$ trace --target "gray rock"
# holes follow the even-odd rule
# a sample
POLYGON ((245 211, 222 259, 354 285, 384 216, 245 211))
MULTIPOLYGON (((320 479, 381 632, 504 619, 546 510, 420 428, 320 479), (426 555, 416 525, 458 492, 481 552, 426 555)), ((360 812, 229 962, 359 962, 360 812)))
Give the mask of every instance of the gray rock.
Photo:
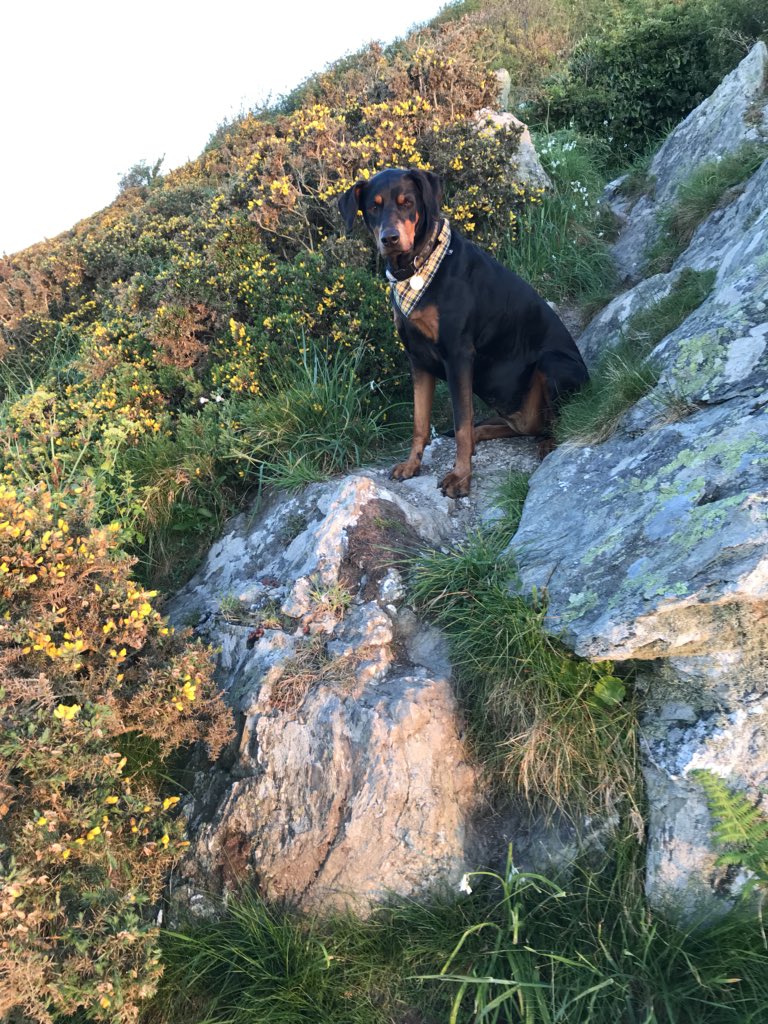
MULTIPOLYGON (((768 49, 763 42, 758 42, 733 72, 726 77, 716 91, 693 111, 669 136, 652 161, 648 172, 655 182, 653 196, 642 195, 626 215, 626 224, 614 247, 615 260, 620 274, 630 281, 636 281, 641 276, 646 253, 658 234, 657 221, 659 209, 673 201, 678 185, 701 165, 738 150, 743 144, 768 139, 768 100, 765 89, 768 67, 768 49)), ((607 200, 615 193, 615 182, 614 187, 607 200)))
POLYGON ((507 111, 509 105, 509 101, 511 86, 511 75, 507 69, 501 68, 494 72, 497 83, 498 91, 498 109, 503 112, 507 111))
MULTIPOLYGON (((704 767, 756 795, 768 785, 768 392, 768 164, 763 164, 741 190, 702 223, 669 274, 649 278, 616 299, 587 328, 580 343, 589 362, 616 343, 628 318, 668 293, 682 268, 718 268, 712 294, 650 355, 661 371, 657 387, 625 414, 615 435, 599 447, 562 447, 548 457, 534 476, 514 545, 523 590, 547 590, 549 627, 586 658, 642 662, 643 712, 640 736, 649 812, 647 886, 650 899, 690 918, 727 901, 744 879, 717 869, 706 802, 690 771, 704 767)), ((668 198, 691 169, 753 137, 765 112, 761 79, 767 50, 761 43, 710 99, 674 131, 650 168, 657 177, 657 200, 644 199, 632 209, 623 241, 636 253, 658 198, 668 198)))
MULTIPOLYGON (((617 344, 627 323, 632 316, 668 295, 683 269, 688 268, 700 271, 717 267, 718 273, 712 296, 671 338, 673 342, 678 335, 697 338, 706 333, 713 320, 712 306, 741 306, 746 296, 752 311, 748 314, 739 308, 739 317, 745 316, 750 322, 750 330, 760 330, 760 323, 766 318, 767 298, 761 282, 763 267, 754 257, 765 250, 768 227, 768 159, 745 184, 741 193, 725 206, 716 210, 699 225, 687 249, 679 256, 670 272, 646 278, 614 299, 590 323, 579 338, 579 347, 588 365, 592 367, 600 355, 617 344)), ((741 348, 732 350, 731 359, 750 358, 748 351, 760 345, 756 342, 745 340, 741 348)), ((727 346, 717 341, 715 348, 725 353, 727 346)), ((741 372, 733 362, 734 373, 741 372)))
POLYGON ((540 188, 548 190, 552 188, 552 183, 540 161, 527 126, 510 112, 499 113, 489 108, 483 108, 473 116, 478 126, 479 134, 500 129, 522 129, 518 150, 514 157, 513 172, 514 180, 523 184, 532 189, 540 188))

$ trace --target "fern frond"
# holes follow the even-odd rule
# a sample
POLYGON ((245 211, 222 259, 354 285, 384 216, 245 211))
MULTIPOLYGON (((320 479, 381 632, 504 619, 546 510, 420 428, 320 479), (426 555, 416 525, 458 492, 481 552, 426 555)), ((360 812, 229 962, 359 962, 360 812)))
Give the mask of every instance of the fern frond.
POLYGON ((723 779, 706 770, 698 770, 689 773, 704 789, 710 813, 716 820, 713 831, 713 837, 717 846, 723 848, 718 859, 719 864, 742 866, 753 872, 763 882, 768 882, 768 816, 744 794, 729 787, 723 779))

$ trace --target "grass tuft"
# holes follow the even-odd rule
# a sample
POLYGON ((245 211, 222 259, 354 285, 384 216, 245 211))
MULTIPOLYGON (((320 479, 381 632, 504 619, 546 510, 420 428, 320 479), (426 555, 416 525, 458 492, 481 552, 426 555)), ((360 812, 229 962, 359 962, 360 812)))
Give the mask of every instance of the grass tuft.
POLYGON ((342 351, 332 356, 308 344, 302 351, 301 359, 295 364, 288 363, 276 372, 271 392, 254 402, 244 403, 232 411, 232 419, 236 421, 230 444, 230 457, 256 476, 260 484, 269 484, 281 488, 293 488, 346 471, 400 447, 407 441, 410 419, 406 415, 406 404, 393 406, 383 400, 379 386, 366 387, 357 376, 363 350, 350 354, 342 351))
POLYGON ((636 314, 628 321, 619 344, 600 359, 591 374, 589 383, 561 407, 555 429, 556 440, 560 443, 589 444, 601 443, 611 436, 627 410, 655 387, 660 375, 658 368, 648 358, 657 344, 683 322, 689 314, 701 304, 710 292, 715 278, 715 270, 697 271, 686 268, 679 275, 669 295, 636 314))
POLYGON ((726 197, 735 198, 731 191, 744 182, 754 173, 768 156, 768 145, 756 143, 748 143, 721 159, 708 162, 698 168, 679 186, 673 204, 660 212, 660 235, 648 253, 646 271, 650 274, 668 271, 678 257, 688 246, 697 228, 709 214, 721 204, 726 197))
POLYGON ((166 968, 158 997, 145 1009, 141 1024, 448 1024, 488 1021, 494 1024, 762 1024, 768 1004, 768 974, 765 949, 757 916, 739 909, 715 920, 681 927, 650 911, 644 900, 641 851, 632 841, 623 841, 601 872, 585 867, 560 882, 517 870, 510 859, 503 872, 475 872, 464 877, 463 896, 440 891, 422 905, 399 898, 363 920, 341 915, 307 919, 285 908, 270 907, 250 893, 231 898, 220 921, 193 923, 187 931, 161 935, 166 968))
POLYGON ((536 138, 537 150, 553 183, 553 191, 525 208, 518 220, 514 237, 501 247, 499 259, 547 298, 558 302, 568 300, 590 305, 603 302, 615 288, 615 271, 605 236, 608 228, 597 202, 605 182, 600 152, 595 150, 595 143, 571 131, 561 131, 536 138))
POLYGON ((519 480, 509 486, 518 490, 512 517, 468 538, 450 552, 432 551, 411 565, 411 589, 415 604, 444 630, 449 642, 458 695, 466 713, 474 747, 498 784, 508 785, 523 794, 530 803, 576 815, 610 810, 627 798, 634 807, 636 779, 635 724, 633 705, 609 663, 593 664, 576 657, 544 629, 545 605, 535 597, 530 601, 510 591, 516 568, 506 548, 520 518, 519 480))

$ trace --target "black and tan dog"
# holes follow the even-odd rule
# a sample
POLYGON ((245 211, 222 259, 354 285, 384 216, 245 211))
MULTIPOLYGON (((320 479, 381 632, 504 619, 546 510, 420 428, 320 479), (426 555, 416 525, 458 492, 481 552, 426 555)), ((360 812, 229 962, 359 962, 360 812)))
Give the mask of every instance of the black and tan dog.
POLYGON ((408 479, 419 473, 423 451, 429 440, 431 410, 436 378, 447 380, 453 406, 456 449, 455 465, 439 484, 446 496, 459 497, 469 494, 472 455, 477 441, 519 435, 550 436, 551 423, 559 400, 588 381, 587 369, 570 334, 554 312, 533 288, 451 227, 440 215, 441 186, 437 175, 419 170, 388 169, 357 183, 339 198, 339 208, 349 232, 360 210, 382 256, 386 258, 397 328, 410 362, 414 389, 414 438, 409 458, 392 469, 394 479, 408 479), (473 392, 499 414, 473 426, 473 392))

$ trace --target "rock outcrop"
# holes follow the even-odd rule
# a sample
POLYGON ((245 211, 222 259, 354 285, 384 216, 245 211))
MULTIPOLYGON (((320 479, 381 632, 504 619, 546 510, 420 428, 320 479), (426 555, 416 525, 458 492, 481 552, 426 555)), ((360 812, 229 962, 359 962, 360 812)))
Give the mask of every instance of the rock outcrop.
POLYGON ((655 155, 648 172, 654 186, 651 194, 643 196, 634 204, 623 201, 616 202, 616 187, 621 179, 608 187, 607 195, 614 212, 626 222, 615 248, 617 268, 623 277, 632 283, 642 276, 645 255, 657 234, 657 216, 659 209, 672 200, 680 183, 701 165, 737 151, 745 143, 765 140, 768 136, 768 98, 765 93, 768 76, 768 48, 759 41, 734 71, 726 77, 716 91, 693 111, 670 135, 655 155))
MULTIPOLYGON (((512 838, 517 861, 544 870, 576 852, 567 823, 546 827, 511 809, 488 825, 482 780, 466 749, 443 639, 408 606, 398 560, 426 545, 448 545, 495 512, 493 494, 510 466, 531 470, 531 489, 513 545, 520 576, 510 586, 547 593, 549 628, 585 658, 631 663, 642 700, 641 751, 648 801, 648 895, 655 904, 669 904, 690 917, 733 892, 739 880, 716 868, 706 801, 691 772, 705 767, 753 794, 768 788, 768 161, 701 224, 670 272, 637 282, 596 317, 579 342, 589 363, 617 341, 628 318, 669 294, 683 269, 717 271, 711 293, 652 353, 659 379, 653 390, 626 412, 614 435, 599 446, 562 446, 538 465, 533 440, 495 441, 478 447, 471 500, 446 500, 434 485, 452 461, 453 443, 440 438, 426 450, 423 476, 394 486, 376 469, 308 489, 235 522, 170 609, 176 622, 191 623, 220 649, 218 676, 241 723, 238 742, 214 772, 201 772, 186 807, 194 844, 174 886, 177 899, 204 910, 208 895, 251 881, 270 897, 286 898, 305 907, 352 907, 362 912, 387 893, 415 895, 437 882, 455 884, 465 870, 499 859, 512 838)), ((692 169, 765 132, 767 49, 760 43, 714 94, 672 134, 654 160, 655 194, 623 209, 626 225, 616 247, 617 258, 631 279, 641 272, 637 257, 654 231, 658 211, 692 169)))
MULTIPOLYGON (((455 885, 476 864, 483 839, 474 826, 485 804, 479 772, 465 749, 462 724, 450 683, 450 665, 440 632, 420 622, 407 604, 398 560, 424 547, 446 544, 465 534, 478 506, 443 498, 432 474, 390 486, 382 470, 308 488, 298 497, 283 497, 253 519, 243 515, 214 547, 201 571, 175 599, 170 610, 175 623, 192 624, 219 648, 218 675, 241 724, 236 749, 213 773, 201 773, 186 808, 195 842, 174 886, 176 899, 204 910, 208 895, 255 882, 263 894, 308 907, 352 907, 361 912, 389 893, 414 894, 439 882, 455 885)), ((476 466, 476 490, 488 515, 493 513, 490 496, 508 470, 509 458, 499 460, 499 444, 490 444, 476 466)), ((535 465, 534 442, 520 441, 512 448, 519 466, 535 465)), ((426 462, 452 459, 452 442, 435 443, 426 462)))
MULTIPOLYGON (((657 904, 670 898, 691 915, 714 890, 727 895, 731 880, 715 869, 710 840, 711 825, 701 790, 688 776, 692 769, 706 767, 754 793, 768 788, 768 298, 768 160, 737 197, 702 223, 670 274, 649 278, 617 298, 587 329, 580 343, 590 362, 614 343, 625 318, 668 293, 682 267, 718 270, 711 294, 650 356, 661 371, 657 387, 626 413, 614 437, 594 447, 565 446, 548 457, 534 477, 519 531, 513 541, 524 589, 547 588, 550 626, 585 657, 640 662, 639 684, 644 694, 642 745, 648 797, 648 893, 657 904)), ((759 129, 767 109, 762 87, 768 52, 760 43, 723 85, 670 136, 650 168, 657 178, 656 198, 631 213, 616 253, 637 252, 645 215, 673 192, 688 170, 730 149, 759 129)))

